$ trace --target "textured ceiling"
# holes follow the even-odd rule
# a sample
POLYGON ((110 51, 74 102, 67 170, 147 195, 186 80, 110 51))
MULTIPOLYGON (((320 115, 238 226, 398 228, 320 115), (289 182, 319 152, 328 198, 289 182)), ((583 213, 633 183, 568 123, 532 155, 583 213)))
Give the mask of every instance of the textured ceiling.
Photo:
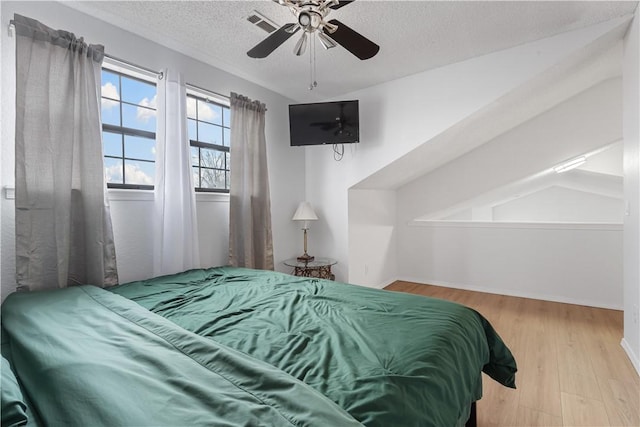
POLYGON ((339 96, 360 89, 430 69, 633 13, 638 2, 620 1, 470 1, 382 1, 358 0, 329 14, 330 19, 338 19, 379 45, 381 51, 372 59, 361 61, 339 46, 326 52, 317 43, 316 64, 318 87, 309 91, 310 56, 297 57, 291 52, 299 35, 295 35, 265 59, 250 59, 245 53, 268 35, 245 19, 255 10, 279 25, 295 21, 288 9, 270 0, 256 1, 87 1, 64 3, 69 6, 182 52, 197 59, 261 85, 297 101, 315 101, 339 96))

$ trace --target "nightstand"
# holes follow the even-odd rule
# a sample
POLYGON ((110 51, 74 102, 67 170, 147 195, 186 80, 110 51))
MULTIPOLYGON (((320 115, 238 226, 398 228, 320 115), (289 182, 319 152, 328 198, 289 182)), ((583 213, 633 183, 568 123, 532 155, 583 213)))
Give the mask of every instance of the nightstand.
POLYGON ((293 268, 292 274, 296 276, 317 278, 335 280, 335 276, 331 271, 331 267, 337 263, 337 261, 329 258, 316 258, 312 261, 304 262, 306 261, 299 261, 295 258, 284 261, 285 265, 293 268))

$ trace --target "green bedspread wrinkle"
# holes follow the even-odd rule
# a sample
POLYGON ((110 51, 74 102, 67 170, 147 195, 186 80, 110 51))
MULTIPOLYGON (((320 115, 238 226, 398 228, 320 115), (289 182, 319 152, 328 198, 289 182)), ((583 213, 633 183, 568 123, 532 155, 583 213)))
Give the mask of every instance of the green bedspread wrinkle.
POLYGON ((2 306, 2 325, 8 336, 15 370, 43 425, 60 426, 354 426, 361 425, 322 394, 273 366, 234 350, 217 341, 200 337, 122 297, 97 287, 83 286, 52 291, 11 294, 2 306))
POLYGON ((482 396, 481 370, 507 387, 515 387, 516 365, 511 353, 491 326, 480 314, 464 306, 447 301, 271 272, 229 267, 218 267, 121 285, 111 289, 188 330, 268 363, 301 380, 328 397, 359 421, 368 426, 453 426, 466 416, 470 404, 482 396))

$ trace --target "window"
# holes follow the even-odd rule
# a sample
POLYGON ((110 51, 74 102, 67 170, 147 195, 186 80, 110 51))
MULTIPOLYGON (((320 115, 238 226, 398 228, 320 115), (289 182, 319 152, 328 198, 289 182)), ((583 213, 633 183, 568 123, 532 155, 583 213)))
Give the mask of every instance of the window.
POLYGON ((187 115, 194 183, 196 191, 223 192, 229 192, 230 184, 230 111, 228 100, 217 97, 212 100, 212 96, 190 89, 187 93, 187 115))
POLYGON ((153 189, 155 175, 156 119, 156 106, 157 92, 154 78, 143 74, 125 69, 105 62, 102 71, 101 101, 105 175, 109 188, 153 189))

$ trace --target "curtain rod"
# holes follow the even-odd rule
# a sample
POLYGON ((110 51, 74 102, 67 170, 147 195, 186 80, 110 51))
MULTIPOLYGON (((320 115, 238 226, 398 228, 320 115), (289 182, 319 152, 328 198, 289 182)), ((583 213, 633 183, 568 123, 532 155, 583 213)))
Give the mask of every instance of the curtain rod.
POLYGON ((186 83, 187 86, 199 91, 211 94, 215 96, 221 97, 226 99, 230 99, 230 95, 224 95, 211 90, 202 88, 198 86, 188 83, 186 83))
POLYGON ((127 66, 139 69, 148 73, 157 75, 160 80, 164 77, 162 71, 157 71, 149 68, 134 64, 122 59, 109 54, 104 53, 104 56, 109 59, 118 62, 127 66))
MULTIPOLYGON (((120 58, 105 53, 104 56, 114 61, 119 62, 125 65, 132 67, 137 68, 146 72, 157 75, 159 79, 163 79, 163 72, 159 71, 153 70, 149 68, 133 64, 120 58)), ((230 98, 229 95, 224 95, 208 89, 205 89, 195 85, 187 83, 187 85, 195 89, 203 92, 207 92, 213 95, 228 99, 230 98)), ((10 23, 8 27, 9 35, 10 37, 14 37, 15 25, 10 23)))
MULTIPOLYGON (((163 72, 154 70, 134 64, 124 60, 108 54, 104 56, 110 59, 124 64, 131 67, 137 68, 144 71, 149 73, 158 75, 159 79, 163 79, 163 72)), ((198 86, 188 83, 186 85, 196 90, 213 95, 219 97, 226 98, 224 99, 229 99, 229 95, 224 95, 208 89, 202 88, 198 86)))

